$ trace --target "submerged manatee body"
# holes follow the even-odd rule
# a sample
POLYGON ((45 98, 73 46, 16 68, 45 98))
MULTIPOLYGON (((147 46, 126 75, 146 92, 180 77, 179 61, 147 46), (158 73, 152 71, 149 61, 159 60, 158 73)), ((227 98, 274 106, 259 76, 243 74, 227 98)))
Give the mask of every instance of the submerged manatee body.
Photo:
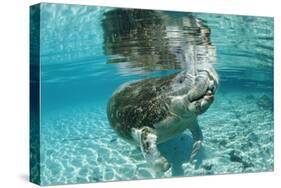
POLYGON ((218 77, 212 66, 206 64, 199 68, 197 75, 193 76, 186 71, 179 72, 174 74, 158 78, 153 78, 134 82, 123 86, 115 92, 108 103, 107 115, 111 125, 121 137, 132 143, 139 145, 145 158, 157 168, 164 171, 168 170, 170 166, 167 161, 160 153, 157 148, 157 144, 168 140, 187 129, 191 131, 193 138, 193 147, 190 161, 192 161, 196 155, 202 142, 202 133, 197 120, 197 116, 207 110, 214 100, 214 96, 218 83, 218 77))
POLYGON ((197 120, 197 116, 205 112, 213 102, 216 89, 218 85, 218 77, 212 65, 216 62, 216 51, 210 40, 210 30, 203 20, 198 19, 189 14, 185 15, 177 16, 168 12, 162 11, 127 9, 115 9, 105 14, 102 25, 104 30, 104 53, 110 57, 119 57, 108 60, 107 64, 114 64, 121 75, 130 75, 134 69, 141 73, 159 71, 168 69, 181 71, 171 75, 148 79, 129 83, 123 86, 114 93, 108 102, 107 113, 109 121, 114 130, 123 138, 129 142, 139 145, 146 160, 152 164, 157 169, 164 171, 168 170, 170 166, 167 161, 160 153, 157 148, 157 144, 170 139, 187 129, 190 130, 193 136, 193 146, 190 160, 193 161, 200 147, 202 140, 202 134, 197 120))

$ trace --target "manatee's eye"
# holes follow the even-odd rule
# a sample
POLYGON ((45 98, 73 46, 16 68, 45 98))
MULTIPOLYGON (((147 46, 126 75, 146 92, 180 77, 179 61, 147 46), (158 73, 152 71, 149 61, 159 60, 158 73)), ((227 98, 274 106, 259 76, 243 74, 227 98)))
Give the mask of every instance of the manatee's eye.
POLYGON ((181 79, 180 77, 178 81, 180 84, 183 83, 184 80, 181 76, 181 79))

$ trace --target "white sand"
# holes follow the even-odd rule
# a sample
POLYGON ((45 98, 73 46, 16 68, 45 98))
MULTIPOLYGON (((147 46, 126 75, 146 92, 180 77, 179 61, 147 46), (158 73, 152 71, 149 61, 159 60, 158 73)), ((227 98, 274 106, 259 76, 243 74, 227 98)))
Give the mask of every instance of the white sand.
MULTIPOLYGON (((155 178, 164 177, 162 173, 155 173, 153 169, 147 164, 138 148, 127 143, 117 136, 115 132, 110 128, 105 111, 105 105, 96 105, 92 104, 56 111, 51 114, 42 116, 41 141, 41 179, 43 185, 77 183, 155 178)), ((197 163, 191 166, 188 162, 191 150, 192 138, 188 130, 176 138, 158 146, 161 152, 172 164, 171 176, 187 176, 217 174, 270 171, 273 171, 273 115, 272 110, 259 107, 256 103, 258 99, 264 93, 243 94, 245 93, 227 93, 219 92, 215 102, 207 112, 199 117, 199 123, 202 128, 204 139, 203 145, 197 158, 197 163)))

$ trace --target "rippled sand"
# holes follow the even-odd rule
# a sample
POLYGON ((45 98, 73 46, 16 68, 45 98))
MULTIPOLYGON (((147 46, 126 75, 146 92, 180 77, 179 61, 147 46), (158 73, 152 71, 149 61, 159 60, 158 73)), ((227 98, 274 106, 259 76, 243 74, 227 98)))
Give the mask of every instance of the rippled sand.
POLYGON ((264 93, 257 93, 219 92, 215 102, 207 112, 199 117, 199 122, 203 132, 204 138, 203 146, 200 151, 195 166, 188 163, 191 150, 192 140, 191 135, 188 130, 176 138, 158 146, 161 152, 172 164, 172 170, 169 174, 157 173, 147 164, 138 148, 127 143, 118 137, 115 132, 111 129, 107 120, 105 105, 99 105, 91 104, 78 106, 71 108, 58 110, 50 114, 42 116, 41 139, 41 179, 43 185, 94 182, 154 178, 174 176, 186 176, 218 174, 250 172, 273 171, 273 115, 272 108, 256 104, 264 93))

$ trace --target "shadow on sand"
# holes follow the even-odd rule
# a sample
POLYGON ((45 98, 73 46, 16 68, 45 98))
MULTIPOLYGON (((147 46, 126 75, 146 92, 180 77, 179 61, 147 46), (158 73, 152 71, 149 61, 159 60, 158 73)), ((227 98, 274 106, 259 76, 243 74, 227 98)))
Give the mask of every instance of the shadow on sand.
MULTIPOLYGON (((182 168, 182 164, 187 163, 189 163, 191 153, 192 149, 192 138, 190 135, 186 134, 180 134, 175 138, 159 145, 159 149, 163 156, 169 161, 172 166, 172 172, 173 176, 183 176, 184 174, 184 169, 182 168)), ((195 168, 197 168, 201 165, 203 160, 205 157, 204 147, 201 147, 198 154, 197 155, 196 159, 195 168)))

